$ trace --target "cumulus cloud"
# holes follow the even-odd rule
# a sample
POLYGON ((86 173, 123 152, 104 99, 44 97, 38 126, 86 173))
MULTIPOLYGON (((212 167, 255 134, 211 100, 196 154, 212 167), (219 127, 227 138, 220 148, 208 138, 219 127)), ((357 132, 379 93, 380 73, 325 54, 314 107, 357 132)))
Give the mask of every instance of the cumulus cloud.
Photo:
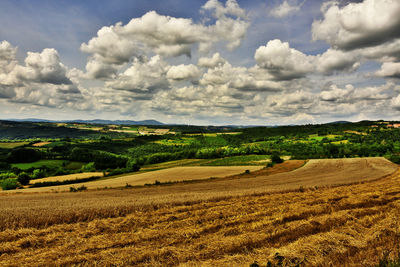
POLYGON ((303 77, 307 74, 313 71, 313 60, 314 60, 312 56, 308 56, 297 50, 289 47, 289 43, 280 41, 282 40, 275 39, 268 42, 265 46, 261 46, 256 50, 255 55, 255 59, 258 65, 262 68, 266 69, 277 80, 289 80, 303 77))
POLYGON ((60 61, 58 53, 55 49, 45 48, 41 53, 33 52, 28 52, 24 62, 25 62, 25 66, 20 65, 16 65, 8 75, 6 79, 8 84, 14 84, 18 85, 25 82, 47 83, 56 85, 65 84, 71 84, 71 81, 66 77, 67 69, 60 61))
POLYGON ((17 48, 6 41, 0 42, 0 97, 14 103, 31 104, 38 106, 57 107, 61 107, 68 102, 72 102, 76 103, 80 98, 80 88, 70 80, 69 75, 74 76, 74 72, 70 72, 65 65, 61 63, 58 52, 54 49, 47 48, 40 52, 28 52, 23 65, 18 63, 16 58, 17 48))
POLYGON ((376 76, 381 77, 387 77, 400 78, 400 62, 386 62, 382 64, 381 69, 376 72, 375 73, 376 76))
POLYGON ((400 95, 397 96, 391 100, 391 107, 396 110, 400 111, 400 95))
MULTIPOLYGON (((12 46, 10 43, 4 40, 5 41, 0 42, 0 75, 10 72, 15 66, 17 63, 16 58, 17 48, 12 46)), ((0 78, 2 78, 1 75, 0 78)))
POLYGON ((393 84, 387 84, 380 86, 372 86, 357 88, 350 84, 346 84, 345 88, 341 88, 334 84, 329 87, 329 90, 325 90, 320 93, 320 99, 323 101, 333 102, 340 103, 354 103, 362 101, 378 101, 390 99, 391 97, 387 91, 392 91, 393 87, 393 84))
POLYGON ((225 59, 221 57, 219 53, 214 53, 212 57, 211 58, 203 57, 199 58, 198 62, 198 66, 208 68, 215 68, 215 67, 223 65, 226 61, 225 59))
POLYGON ((331 1, 323 4, 321 9, 324 19, 314 21, 312 25, 312 35, 314 40, 323 40, 330 44, 334 49, 350 50, 364 47, 375 46, 400 37, 400 2, 397 0, 366 0, 359 3, 350 3, 341 8, 338 1, 331 1))
POLYGON ((278 6, 277 6, 270 11, 270 14, 274 17, 278 18, 282 18, 299 11, 301 8, 302 4, 298 5, 294 4, 292 5, 286 0, 283 3, 278 6))
POLYGON ((169 69, 169 65, 157 55, 149 59, 145 58, 141 60, 135 59, 131 66, 122 73, 120 74, 114 79, 110 81, 106 82, 106 87, 118 90, 122 90, 129 91, 136 94, 138 98, 143 97, 147 99, 150 98, 152 93, 160 89, 165 89, 169 88, 169 83, 166 77, 166 75, 169 69))
POLYGON ((336 71, 354 71, 360 66, 359 57, 358 55, 354 53, 344 52, 339 50, 335 50, 330 48, 316 59, 319 72, 330 74, 336 71))
POLYGON ((91 54, 87 67, 88 75, 94 78, 98 78, 102 77, 109 78, 108 72, 111 67, 111 73, 115 74, 115 68, 129 62, 132 58, 136 58, 150 53, 154 53, 162 56, 173 57, 183 55, 191 56, 192 49, 197 45, 200 51, 208 51, 213 44, 218 42, 225 41, 227 48, 232 49, 236 48, 240 44, 246 33, 249 23, 244 10, 240 8, 235 0, 228 0, 224 5, 216 0, 209 0, 201 9, 205 11, 210 11, 215 19, 215 24, 207 25, 201 23, 195 24, 192 19, 182 18, 178 18, 161 15, 154 11, 150 11, 139 18, 132 19, 128 24, 124 25, 120 22, 114 25, 105 27, 99 30, 96 37, 81 45, 81 51, 91 54))
POLYGON ((193 81, 197 80, 199 78, 200 74, 200 72, 196 65, 191 64, 187 65, 181 64, 176 66, 171 66, 166 74, 166 77, 171 80, 180 81, 186 80, 193 81))

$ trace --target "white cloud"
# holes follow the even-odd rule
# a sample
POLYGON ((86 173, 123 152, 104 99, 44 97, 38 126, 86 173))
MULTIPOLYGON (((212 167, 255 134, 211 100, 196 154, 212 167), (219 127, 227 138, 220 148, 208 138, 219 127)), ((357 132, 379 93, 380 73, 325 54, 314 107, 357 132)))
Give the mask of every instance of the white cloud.
POLYGON ((360 66, 359 57, 356 53, 344 52, 339 50, 335 50, 330 48, 325 52, 317 58, 317 66, 319 72, 330 74, 336 71, 354 71, 360 66))
POLYGON ((0 42, 0 79, 4 79, 4 77, 1 77, 2 74, 10 72, 15 66, 17 63, 16 58, 17 48, 12 46, 9 42, 5 41, 1 41, 3 42, 0 42))
POLYGON ((120 74, 113 80, 106 82, 106 87, 118 90, 124 90, 132 92, 137 98, 151 98, 152 94, 156 91, 162 89, 169 89, 169 83, 166 77, 166 75, 170 67, 166 62, 162 60, 160 56, 156 55, 149 59, 143 58, 142 61, 135 59, 131 66, 122 73, 120 74))
POLYGON ((312 34, 314 40, 323 40, 330 44, 333 48, 347 50, 378 45, 394 39, 400 37, 400 1, 396 0, 365 0, 360 3, 350 3, 343 7, 340 7, 338 1, 330 1, 323 5, 321 9, 324 19, 314 21, 312 25, 312 34))
POLYGON ((260 67, 265 69, 278 80, 289 80, 303 77, 307 74, 313 71, 313 60, 314 60, 312 56, 308 56, 297 50, 289 47, 289 43, 280 41, 282 40, 275 39, 268 42, 266 46, 261 46, 256 50, 255 55, 255 59, 260 67))
POLYGON ((375 73, 376 76, 381 77, 391 77, 400 78, 400 62, 386 62, 382 64, 381 69, 376 72, 375 73))
POLYGON ((128 63, 131 59, 154 53, 162 56, 171 57, 183 55, 191 56, 192 49, 196 47, 203 52, 208 51, 213 44, 220 42, 225 42, 228 49, 233 49, 239 46, 246 33, 249 23, 246 17, 245 11, 241 9, 235 0, 228 0, 223 6, 219 1, 213 0, 209 0, 201 9, 205 11, 211 11, 215 19, 215 24, 210 25, 206 25, 202 23, 196 24, 191 19, 183 18, 178 18, 161 15, 154 11, 150 11, 139 18, 132 19, 128 24, 124 25, 120 22, 112 26, 104 27, 98 31, 97 36, 80 46, 82 51, 91 54, 87 68, 89 75, 94 78, 99 78, 103 75, 109 78, 105 70, 114 69, 118 66, 128 63))
POLYGON ((215 67, 223 65, 226 61, 225 59, 221 57, 219 53, 214 53, 212 57, 211 58, 203 57, 199 58, 198 62, 198 66, 202 67, 211 68, 215 68, 215 67))
POLYGON ((16 65, 13 69, 8 75, 6 79, 8 84, 13 84, 18 85, 25 82, 47 83, 52 84, 58 85, 63 84, 71 84, 71 81, 66 77, 67 69, 60 61, 58 53, 55 49, 46 48, 40 53, 32 52, 28 52, 25 61, 25 66, 20 65, 16 65))
POLYGON ((278 6, 277 6, 270 11, 270 14, 274 17, 278 18, 282 18, 299 11, 301 9, 301 5, 294 5, 296 4, 290 5, 290 3, 286 0, 283 3, 278 6))
POLYGON ((166 75, 168 79, 173 80, 179 81, 184 80, 194 81, 198 79, 200 75, 200 72, 196 65, 191 64, 187 65, 181 64, 179 65, 170 67, 166 75))

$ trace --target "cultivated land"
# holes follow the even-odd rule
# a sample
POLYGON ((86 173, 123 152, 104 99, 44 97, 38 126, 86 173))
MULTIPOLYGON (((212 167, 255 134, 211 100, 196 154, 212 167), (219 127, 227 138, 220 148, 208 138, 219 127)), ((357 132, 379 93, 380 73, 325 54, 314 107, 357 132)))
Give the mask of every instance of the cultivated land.
POLYGON ((32 184, 42 182, 50 182, 61 181, 59 182, 70 180, 87 178, 96 176, 100 177, 104 176, 102 172, 88 172, 86 173, 80 173, 65 175, 56 176, 43 178, 39 179, 31 180, 30 183, 32 184))
MULTIPOLYGON (((154 184, 156 181, 161 182, 174 182, 188 180, 199 180, 213 178, 219 178, 233 175, 245 172, 247 170, 254 171, 263 167, 255 166, 231 166, 227 167, 178 167, 143 173, 138 174, 126 175, 119 177, 104 180, 88 182, 81 184, 90 189, 97 189, 121 187, 128 185, 133 186, 142 186, 146 184, 154 184)), ((75 185, 63 185, 57 186, 35 188, 29 188, 21 190, 7 191, 10 192, 38 192, 61 191, 69 191, 70 187, 75 185)), ((47 181, 55 181, 59 180, 57 176, 50 178, 45 178, 40 180, 47 181)), ((88 177, 95 176, 101 176, 104 174, 98 175, 87 173, 83 176, 91 175, 88 177)), ((39 180, 34 180, 31 182, 36 182, 39 180)), ((70 177, 74 177, 75 175, 70 175, 70 177)), ((70 180, 75 178, 65 179, 70 180)), ((86 177, 79 177, 82 178, 88 178, 86 177)))
POLYGON ((362 266, 375 265, 388 249, 390 258, 396 256, 399 251, 400 235, 400 173, 397 166, 382 158, 361 159, 311 160, 302 168, 303 161, 289 161, 271 168, 229 178, 166 186, 157 186, 118 190, 107 190, 72 193, 11 194, 0 196, 0 243, 0 265, 85 265, 206 266, 248 266, 255 261, 264 266, 271 262, 291 266, 299 263, 310 266, 325 265, 343 266, 348 265, 362 266), (351 184, 331 188, 330 184, 350 183, 351 184))

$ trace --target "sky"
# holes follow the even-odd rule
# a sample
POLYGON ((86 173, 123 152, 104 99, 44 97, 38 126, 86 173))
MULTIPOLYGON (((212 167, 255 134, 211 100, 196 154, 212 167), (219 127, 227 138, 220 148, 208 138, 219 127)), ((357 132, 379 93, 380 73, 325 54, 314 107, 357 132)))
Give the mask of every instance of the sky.
POLYGON ((0 5, 0 119, 21 118, 37 118, 57 120, 87 119, 136 120, 155 119, 164 123, 207 125, 277 125, 323 123, 335 121, 386 120, 400 120, 400 0, 342 0, 332 1, 310 0, 193 0, 138 0, 132 1, 112 0, 57 0, 1 0, 0 5))

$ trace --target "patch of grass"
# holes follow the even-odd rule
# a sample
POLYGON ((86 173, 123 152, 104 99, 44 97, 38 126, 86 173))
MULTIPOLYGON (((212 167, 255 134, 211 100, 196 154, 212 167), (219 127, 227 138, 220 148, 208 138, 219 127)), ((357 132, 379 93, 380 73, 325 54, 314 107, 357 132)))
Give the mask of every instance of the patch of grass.
POLYGON ((84 164, 85 163, 79 162, 70 162, 64 167, 67 169, 74 170, 81 169, 84 164))
MULTIPOLYGON (((12 164, 12 167, 16 167, 20 169, 25 170, 32 168, 39 168, 43 166, 45 166, 51 168, 63 167, 63 166, 64 162, 68 162, 64 160, 40 160, 35 162, 29 163, 20 163, 12 164)), ((70 162, 65 166, 64 167, 67 169, 79 169, 81 168, 83 164, 79 162, 70 162)))
POLYGON ((244 156, 239 156, 229 157, 213 160, 212 161, 201 164, 201 166, 232 166, 251 165, 257 166, 260 165, 265 165, 266 162, 270 160, 270 156, 268 155, 248 155, 244 156))
POLYGON ((62 167, 64 161, 66 160, 39 160, 39 161, 28 163, 18 163, 12 164, 12 167, 16 167, 20 169, 25 170, 32 168, 39 168, 43 166, 50 167, 62 167))
POLYGON ((342 140, 338 141, 330 142, 333 144, 348 144, 349 142, 349 140, 342 140))
POLYGON ((28 142, 0 142, 0 148, 8 149, 12 149, 20 146, 22 146, 30 143, 28 142))

